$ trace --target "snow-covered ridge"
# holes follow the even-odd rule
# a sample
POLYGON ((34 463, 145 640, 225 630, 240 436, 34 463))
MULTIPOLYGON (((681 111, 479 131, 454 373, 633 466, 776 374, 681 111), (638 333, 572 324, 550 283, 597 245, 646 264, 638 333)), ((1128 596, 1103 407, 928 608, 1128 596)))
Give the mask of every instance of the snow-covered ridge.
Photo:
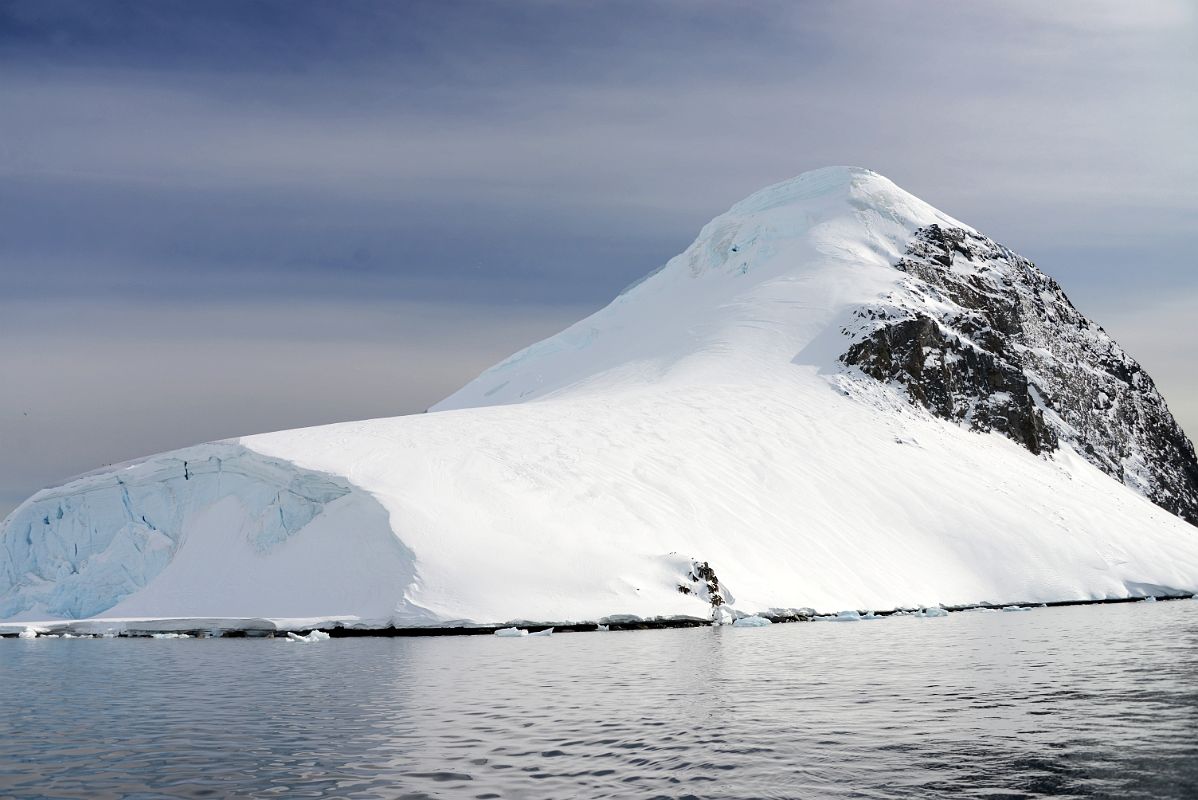
POLYGON ((1157 436, 1168 414, 1148 379, 1118 372, 1129 362, 1015 256, 873 172, 829 167, 760 191, 705 226, 692 246, 594 315, 496 365, 425 414, 277 432, 171 453, 93 474, 32 497, 0 527, 0 618, 30 620, 48 617, 342 618, 368 626, 547 624, 650 617, 699 618, 812 607, 822 612, 1180 594, 1198 589, 1198 536, 1192 526, 1143 498, 1167 499, 1187 472, 1183 440, 1157 436), (1067 385, 1076 369, 1111 375, 1093 379, 1131 417, 1083 407, 1067 385), (951 232, 969 252, 939 260, 930 231, 951 232), (1010 302, 1022 309, 1015 328, 999 323, 1010 302), (918 360, 919 370, 896 369, 898 350, 918 360), (1160 461, 1137 473, 1128 453, 1160 461))

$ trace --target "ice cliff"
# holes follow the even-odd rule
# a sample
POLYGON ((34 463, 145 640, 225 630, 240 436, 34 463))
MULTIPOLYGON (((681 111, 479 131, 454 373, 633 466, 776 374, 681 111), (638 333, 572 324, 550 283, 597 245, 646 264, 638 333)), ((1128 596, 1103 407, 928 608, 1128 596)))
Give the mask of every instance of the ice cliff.
MULTIPOLYGON (((5 521, 0 562, 0 618, 80 619, 119 609, 117 616, 239 616, 240 602, 277 617, 355 616, 377 604, 362 605, 362 598, 339 597, 340 571, 358 572, 387 564, 386 581, 411 579, 411 556, 386 529, 386 516, 375 500, 340 477, 304 469, 255 453, 236 443, 213 443, 111 467, 36 494, 5 521), (260 581, 272 579, 291 585, 287 592, 272 586, 264 598, 260 581), (357 562, 370 552, 391 555, 372 565, 357 562), (145 589, 145 598, 122 606, 122 602, 145 589), (313 534, 327 539, 322 546, 310 547, 313 534), (325 530, 308 529, 319 516, 325 530), (310 557, 328 550, 323 564, 310 557), (373 530, 353 530, 365 520, 373 530), (363 542, 363 533, 379 538, 377 542, 363 542), (164 583, 148 588, 166 570, 164 583), (329 522, 350 528, 338 532, 329 522)), ((395 599, 374 614, 377 621, 391 620, 395 599)))

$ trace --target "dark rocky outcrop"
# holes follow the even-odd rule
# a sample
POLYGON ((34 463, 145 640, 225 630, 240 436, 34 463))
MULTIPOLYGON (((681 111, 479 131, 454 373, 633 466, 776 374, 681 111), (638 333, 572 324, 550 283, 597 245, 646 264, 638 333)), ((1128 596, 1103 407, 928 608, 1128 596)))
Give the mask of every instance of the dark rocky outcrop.
POLYGON ((854 340, 840 360, 875 379, 899 385, 911 400, 939 417, 979 430, 999 432, 1035 453, 1053 452, 1064 441, 1100 469, 1187 521, 1198 525, 1198 457, 1147 373, 1102 330, 1076 310, 1059 285, 1030 262, 982 235, 960 228, 933 225, 918 231, 895 267, 907 274, 901 290, 870 307, 858 309, 856 324, 843 330, 854 340))

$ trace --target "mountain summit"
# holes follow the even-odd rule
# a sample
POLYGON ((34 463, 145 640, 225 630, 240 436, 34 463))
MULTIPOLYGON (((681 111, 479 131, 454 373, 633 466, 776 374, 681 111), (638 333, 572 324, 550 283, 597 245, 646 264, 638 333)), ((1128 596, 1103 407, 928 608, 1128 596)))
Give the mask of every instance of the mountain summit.
POLYGON ((857 167, 828 167, 758 191, 706 226, 693 246, 598 313, 501 363, 434 408, 440 409, 517 402, 551 393, 566 393, 604 382, 660 382, 685 362, 684 379, 743 372, 746 362, 754 365, 750 380, 773 367, 814 364, 852 393, 856 371, 890 385, 934 415, 979 432, 997 431, 1037 454, 1053 452, 1065 443, 1100 469, 1175 514, 1198 526, 1198 458, 1148 375, 1100 327, 1075 310, 1059 285, 1027 260, 905 192, 879 174, 857 167))
POLYGON ((757 191, 705 226, 692 246, 598 312, 488 370, 425 414, 273 433, 193 447, 110 468, 40 492, 11 514, 0 530, 0 620, 93 617, 333 618, 364 626, 596 620, 613 615, 698 617, 723 614, 809 607, 827 610, 1115 598, 1198 590, 1198 529, 1198 468, 1195 453, 1146 373, 1031 263, 868 170, 833 166, 757 191))

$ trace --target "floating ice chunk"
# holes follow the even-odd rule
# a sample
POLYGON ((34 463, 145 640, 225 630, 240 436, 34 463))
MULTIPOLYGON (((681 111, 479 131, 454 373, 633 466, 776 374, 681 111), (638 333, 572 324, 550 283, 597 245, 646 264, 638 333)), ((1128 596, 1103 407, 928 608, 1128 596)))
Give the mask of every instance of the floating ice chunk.
POLYGON ((596 631, 603 632, 609 631, 610 629, 609 625, 597 624, 596 631))
POLYGON ((1157 600, 1158 599, 1154 596, 1149 596, 1144 598, 1144 602, 1156 602, 1157 600))
POLYGON ((880 619, 882 618, 873 611, 869 611, 860 617, 863 620, 873 620, 880 619))
POLYGON ((949 612, 943 608, 935 607, 929 607, 923 609, 917 613, 917 616, 928 618, 932 618, 947 617, 949 612))
POLYGON ((25 639, 33 639, 38 638, 38 631, 31 627, 27 627, 18 633, 18 638, 25 639))
POLYGON ((532 637, 536 637, 540 636, 543 637, 552 635, 554 631, 554 627, 550 627, 543 630, 528 634, 532 637))
POLYGON ((833 619, 833 621, 844 622, 851 622, 860 621, 862 618, 858 611, 852 610, 845 610, 839 612, 833 619))
POLYGON ((494 633, 495 636, 506 637, 519 637, 528 636, 529 634, 527 630, 514 627, 496 630, 494 633))
POLYGON ((733 627, 763 627, 773 624, 769 619, 759 616, 750 616, 737 619, 732 623, 733 627))
POLYGON ((287 640, 292 641, 306 643, 310 643, 327 640, 331 639, 331 635, 321 630, 313 630, 307 635, 303 635, 292 632, 287 632, 287 640))
POLYGON ((1031 610, 1027 607, 1011 605, 1012 606, 1004 606, 1002 609, 1003 612, 1019 612, 1031 610))
POLYGON ((193 637, 191 635, 182 633, 167 632, 165 633, 152 633, 150 638, 159 639, 188 639, 193 637))

